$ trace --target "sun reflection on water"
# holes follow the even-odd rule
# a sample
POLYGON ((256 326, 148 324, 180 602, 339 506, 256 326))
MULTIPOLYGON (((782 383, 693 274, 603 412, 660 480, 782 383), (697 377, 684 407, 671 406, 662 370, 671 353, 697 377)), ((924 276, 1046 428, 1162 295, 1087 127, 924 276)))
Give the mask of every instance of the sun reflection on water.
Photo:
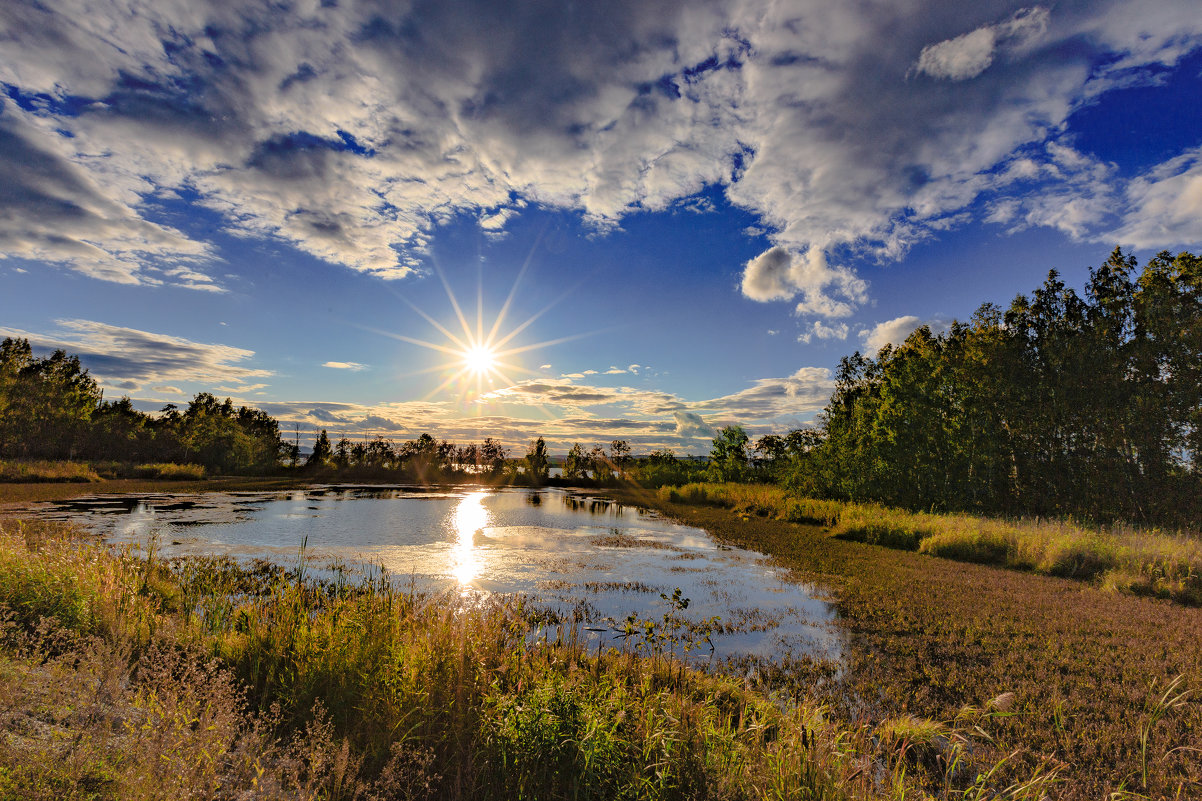
POLYGON ((489 514, 483 503, 483 499, 489 494, 487 490, 478 490, 465 495, 460 501, 454 513, 454 523, 458 536, 455 552, 455 564, 452 572, 461 586, 469 585, 480 574, 481 562, 475 549, 475 537, 478 532, 489 524, 489 514))

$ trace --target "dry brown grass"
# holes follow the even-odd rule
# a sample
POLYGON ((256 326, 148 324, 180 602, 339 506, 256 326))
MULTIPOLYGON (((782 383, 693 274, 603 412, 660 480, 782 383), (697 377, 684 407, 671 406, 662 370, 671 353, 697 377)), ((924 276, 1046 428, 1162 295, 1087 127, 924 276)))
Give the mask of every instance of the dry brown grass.
MULTIPOLYGON (((231 563, 203 562, 171 574, 164 565, 108 552, 52 524, 0 524, 0 591, 8 611, 0 645, 0 798, 156 799, 161 798, 529 798, 630 799, 876 798, 914 784, 903 775, 882 777, 877 767, 895 759, 868 727, 839 727, 801 693, 788 702, 748 689, 742 681, 693 671, 662 649, 662 635, 648 632, 644 646, 590 653, 570 629, 559 640, 531 642, 531 624, 519 603, 460 604, 457 598, 426 599, 399 592, 382 578, 362 585, 308 582, 302 572, 243 571, 231 563)), ((939 779, 958 794, 972 783, 948 774, 939 779)))

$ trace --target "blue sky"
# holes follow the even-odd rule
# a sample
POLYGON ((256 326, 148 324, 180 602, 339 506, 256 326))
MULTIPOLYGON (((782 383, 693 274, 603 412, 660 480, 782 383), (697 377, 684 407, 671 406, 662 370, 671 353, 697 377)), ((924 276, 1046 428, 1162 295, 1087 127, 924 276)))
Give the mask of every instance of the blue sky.
POLYGON ((206 390, 269 410, 285 425, 355 436, 501 438, 516 450, 543 434, 555 450, 625 437, 636 447, 704 453, 715 428, 738 422, 755 434, 805 425, 826 402, 839 356, 899 341, 922 322, 938 327, 1037 286, 1052 267, 1077 287, 1117 244, 1140 257, 1202 245, 1202 18, 1193 2, 867 2, 520 3, 352 1, 251 4, 61 0, 0 6, 0 333, 79 354, 107 392, 153 410, 206 390), (490 330, 505 307, 492 339, 512 351, 482 375, 464 370, 461 347, 490 330))

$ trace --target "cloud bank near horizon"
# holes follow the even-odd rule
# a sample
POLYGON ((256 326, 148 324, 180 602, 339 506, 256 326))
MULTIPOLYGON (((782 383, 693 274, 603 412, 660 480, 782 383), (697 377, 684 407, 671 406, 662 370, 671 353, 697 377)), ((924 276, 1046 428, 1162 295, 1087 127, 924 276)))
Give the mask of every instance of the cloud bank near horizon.
MULTIPOLYGON (((625 438, 640 449, 667 448, 694 453, 706 452, 715 431, 725 425, 742 424, 753 434, 803 427, 825 404, 834 386, 829 369, 808 366, 787 377, 759 379, 743 390, 721 397, 692 401, 667 392, 621 385, 611 386, 577 381, 634 375, 648 368, 635 364, 606 371, 588 370, 555 378, 537 378, 493 390, 465 405, 458 401, 420 401, 368 403, 266 399, 263 391, 276 373, 255 366, 255 352, 229 345, 200 343, 182 338, 87 320, 57 320, 58 330, 42 333, 0 327, 0 337, 27 338, 39 355, 58 348, 78 356, 109 397, 132 396, 137 407, 152 412, 202 391, 231 396, 235 403, 262 409, 277 418, 285 435, 297 427, 308 434, 324 427, 336 436, 414 438, 422 433, 457 441, 479 440, 487 435, 517 448, 541 435, 556 449, 566 450, 574 442, 596 443, 625 438)), ((351 363, 329 362, 322 366, 346 370, 351 363)))
MULTIPOLYGON (((772 3, 765 0, 583 4, 539 0, 505 8, 485 0, 294 2, 288 11, 200 0, 164 0, 150 6, 119 0, 100 8, 80 0, 0 6, 0 255, 63 266, 108 281, 222 291, 213 243, 170 222, 165 210, 180 202, 216 212, 226 234, 279 239, 323 260, 384 278, 404 277, 418 267, 437 226, 459 215, 474 215, 489 234, 501 234, 511 216, 530 204, 575 211, 602 231, 635 211, 662 211, 708 187, 721 186, 730 202, 758 215, 773 246, 743 267, 742 292, 757 301, 793 301, 799 314, 819 319, 844 318, 868 299, 868 285, 835 255, 855 251, 895 259, 914 243, 977 217, 1011 230, 1046 225, 1078 238, 1107 238, 1151 248, 1202 242, 1202 158, 1193 150, 1128 178, 1076 148, 1065 124, 1072 113, 1115 87, 1148 84, 1202 43, 1202 17, 1184 3, 1077 0, 1046 6, 1009 2, 772 3)), ((811 328, 819 338, 841 327, 811 328)))

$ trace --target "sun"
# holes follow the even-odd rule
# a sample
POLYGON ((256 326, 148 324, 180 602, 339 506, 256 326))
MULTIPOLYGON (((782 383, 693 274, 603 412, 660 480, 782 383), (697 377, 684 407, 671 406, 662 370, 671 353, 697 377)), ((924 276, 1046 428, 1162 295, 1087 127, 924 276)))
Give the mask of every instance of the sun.
POLYGON ((487 375, 496 369, 499 365, 498 354, 486 344, 474 344, 465 349, 462 354, 462 361, 465 368, 476 375, 487 375))
MULTIPOLYGON (((594 332, 580 332, 530 344, 515 345, 511 343, 554 306, 567 298, 579 285, 574 286, 520 323, 507 325, 506 318, 519 292, 519 286, 529 267, 535 250, 532 245, 531 252, 489 327, 485 322, 483 280, 478 283, 474 321, 469 319, 437 262, 432 265, 445 290, 460 331, 454 331, 455 324, 444 325, 401 294, 393 294, 445 338, 443 342, 433 342, 375 328, 364 328, 373 332, 444 354, 450 358, 445 362, 412 373, 441 372, 444 379, 425 396, 426 400, 437 397, 445 390, 451 389, 465 404, 484 396, 498 385, 509 386, 514 383, 514 376, 537 375, 536 371, 516 363, 512 358, 527 352, 564 343, 598 333, 594 332)), ((474 404, 476 414, 483 414, 483 406, 474 404)))

